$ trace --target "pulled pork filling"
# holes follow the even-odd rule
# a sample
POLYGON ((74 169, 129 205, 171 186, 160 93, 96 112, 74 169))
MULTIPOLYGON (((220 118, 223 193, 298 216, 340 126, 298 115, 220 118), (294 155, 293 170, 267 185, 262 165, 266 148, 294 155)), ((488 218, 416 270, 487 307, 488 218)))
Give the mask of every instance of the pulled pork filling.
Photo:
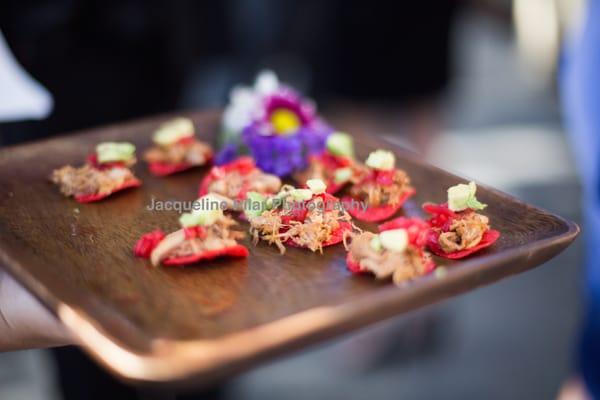
POLYGON ((438 243, 444 252, 451 253, 471 248, 477 245, 481 242, 483 235, 489 228, 489 221, 488 217, 474 212, 467 212, 452 221, 449 230, 445 232, 441 232, 438 239, 438 243))
POLYGON ((395 284, 399 284, 415 278, 424 274, 427 260, 430 255, 424 254, 415 247, 409 244, 404 252, 394 252, 383 249, 380 251, 375 251, 370 244, 375 234, 367 231, 357 235, 351 235, 351 243, 347 247, 352 258, 359 264, 362 269, 373 273, 379 279, 384 279, 391 276, 395 284))
POLYGON ((212 193, 216 193, 231 199, 236 199, 244 191, 255 191, 261 193, 276 193, 281 187, 281 181, 278 176, 264 173, 257 169, 247 174, 241 174, 237 171, 228 172, 225 176, 212 182, 208 187, 208 191, 212 193))
POLYGON ((236 240, 241 239, 246 235, 242 232, 230 229, 238 223, 229 216, 223 216, 213 224, 204 228, 206 236, 202 238, 187 238, 183 228, 170 234, 165 237, 152 252, 150 257, 153 265, 159 265, 161 261, 170 258, 176 258, 190 256, 204 252, 217 250, 237 245, 236 240))
POLYGON ((206 163, 211 153, 211 148, 206 144, 198 141, 194 141, 189 143, 178 143, 168 146, 156 146, 146 151, 144 155, 145 160, 149 163, 156 163, 179 164, 183 163, 193 165, 202 165, 206 163))
POLYGON ((52 181, 60 186, 60 191, 67 196, 87 195, 98 194, 107 194, 122 186, 125 182, 135 178, 132 172, 126 168, 116 167, 104 169, 99 169, 87 164, 78 168, 68 165, 53 171, 51 178, 52 181))
POLYGON ((319 198, 312 201, 316 206, 308 208, 305 216, 302 221, 291 219, 285 217, 293 217, 294 205, 265 211, 262 215, 250 218, 250 232, 256 245, 260 239, 276 245, 282 254, 286 253, 284 243, 289 240, 299 246, 308 248, 312 251, 318 251, 322 252, 323 244, 331 240, 333 235, 340 227, 341 222, 351 223, 351 216, 343 210, 324 210, 323 200, 319 198), (284 220, 290 221, 284 224, 284 220))
POLYGON ((394 170, 389 184, 381 184, 375 179, 368 179, 352 187, 350 191, 350 196, 358 200, 363 201, 372 206, 389 205, 397 205, 402 196, 407 190, 411 190, 410 179, 404 170, 394 170))

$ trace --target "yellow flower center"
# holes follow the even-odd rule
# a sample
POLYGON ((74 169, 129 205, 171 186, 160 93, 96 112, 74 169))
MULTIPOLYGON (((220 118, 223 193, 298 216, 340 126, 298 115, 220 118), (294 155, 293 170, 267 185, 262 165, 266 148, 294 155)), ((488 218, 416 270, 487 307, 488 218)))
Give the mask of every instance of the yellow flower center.
POLYGON ((276 134, 283 135, 291 134, 296 132, 301 125, 300 120, 297 115, 293 112, 287 109, 282 108, 276 110, 272 112, 270 119, 271 119, 271 123, 276 134))

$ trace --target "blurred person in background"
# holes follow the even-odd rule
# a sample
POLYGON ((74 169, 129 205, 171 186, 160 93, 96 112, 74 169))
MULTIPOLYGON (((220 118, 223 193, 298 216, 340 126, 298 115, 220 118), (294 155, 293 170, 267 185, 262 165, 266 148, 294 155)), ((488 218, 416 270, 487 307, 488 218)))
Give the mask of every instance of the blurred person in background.
POLYGON ((589 0, 586 5, 582 23, 567 36, 561 75, 561 85, 563 105, 568 129, 579 166, 583 188, 583 206, 586 234, 586 264, 584 280, 585 311, 583 327, 578 350, 579 368, 581 379, 577 378, 567 384, 560 395, 560 399, 577 399, 600 398, 600 247, 597 242, 600 235, 600 6, 600 0, 589 0))

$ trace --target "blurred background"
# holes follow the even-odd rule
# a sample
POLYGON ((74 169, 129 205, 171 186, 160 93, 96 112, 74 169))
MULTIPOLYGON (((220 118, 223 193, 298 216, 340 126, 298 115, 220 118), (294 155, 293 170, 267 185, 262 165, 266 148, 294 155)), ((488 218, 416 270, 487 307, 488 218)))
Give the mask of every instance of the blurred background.
MULTIPOLYGON (((18 63, 42 86, 30 85, 38 100, 28 117, 0 112, 0 145, 14 144, 84 128, 173 110, 223 107, 233 84, 250 83, 257 71, 267 67, 317 101, 321 113, 337 129, 384 136, 418 152, 434 164, 496 187, 579 223, 580 188, 562 123, 556 78, 564 35, 580 21, 584 0, 531 0, 313 1, 288 0, 168 1, 0 1, 0 30, 18 63)), ((562 384, 574 372, 576 340, 581 312, 580 269, 583 240, 578 240, 565 253, 538 269, 381 324, 317 348, 312 348, 253 370, 193 398, 272 399, 331 398, 426 399, 433 398, 540 399, 555 398, 562 384)), ((121 385, 106 376, 89 382, 84 374, 101 374, 77 349, 37 350, 0 354, 0 399, 49 399, 76 398, 82 385, 107 394, 121 385)), ((165 396, 131 389, 142 398, 165 396)))

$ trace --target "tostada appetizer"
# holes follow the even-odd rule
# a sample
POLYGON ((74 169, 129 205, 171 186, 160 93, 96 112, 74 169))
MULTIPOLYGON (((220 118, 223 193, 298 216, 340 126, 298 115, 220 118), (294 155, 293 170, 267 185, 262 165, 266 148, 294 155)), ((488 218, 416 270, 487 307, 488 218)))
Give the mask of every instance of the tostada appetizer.
POLYGON ((416 219, 401 218, 395 220, 395 225, 381 226, 379 234, 368 232, 348 235, 351 240, 349 245, 345 242, 348 252, 346 260, 347 268, 355 274, 366 273, 373 273, 377 279, 392 278, 394 283, 400 284, 429 273, 434 270, 435 266, 430 256, 424 249, 425 241, 429 226, 423 221, 416 219))
POLYGON ((325 182, 327 186, 327 192, 331 194, 335 194, 347 184, 352 183, 357 183, 363 173, 364 167, 356 162, 354 158, 354 152, 352 138, 347 134, 339 132, 335 132, 328 136, 326 143, 326 149, 322 152, 309 157, 307 169, 294 175, 294 179, 300 182, 305 182, 310 179, 319 179, 325 182))
POLYGON ((135 177, 130 168, 136 162, 134 145, 126 142, 105 142, 97 145, 94 153, 89 155, 86 164, 80 167, 75 167, 68 165, 54 170, 51 176, 51 180, 60 187, 60 191, 66 196, 73 196, 76 201, 83 203, 98 201, 114 193, 128 188, 140 186, 142 182, 135 177))
POLYGON ((256 244, 260 240, 277 246, 281 253, 285 253, 285 245, 300 247, 322 252, 323 247, 330 246, 341 242, 346 234, 354 229, 351 218, 337 198, 327 193, 325 183, 320 180, 311 180, 306 183, 308 188, 302 189, 295 188, 289 185, 284 185, 279 193, 274 196, 269 197, 253 192, 248 195, 249 200, 245 214, 250 222, 250 232, 256 244))
POLYGON ((367 207, 349 207, 348 211, 354 217, 360 220, 370 222, 376 222, 384 220, 394 215, 407 199, 417 191, 410 185, 410 179, 405 171, 395 168, 395 157, 393 153, 383 150, 377 150, 369 154, 365 163, 366 167, 359 181, 350 188, 349 196, 343 199, 345 204, 353 204, 353 200, 363 203, 367 207))
POLYGON ((257 192, 263 194, 273 194, 278 192, 282 184, 280 178, 275 175, 265 173, 257 167, 253 159, 247 156, 243 156, 227 164, 213 167, 202 181, 199 190, 199 196, 203 196, 209 193, 218 195, 231 202, 238 200, 244 200, 248 191, 257 192))
POLYGON ((247 257, 249 253, 247 248, 236 241, 244 237, 245 233, 231 229, 238 223, 230 217, 223 214, 220 200, 206 196, 196 202, 205 206, 201 208, 194 208, 191 213, 182 214, 180 218, 181 229, 166 235, 159 229, 144 235, 139 239, 134 248, 134 254, 139 257, 149 258, 154 266, 162 264, 166 266, 181 265, 186 265, 221 257, 247 257))
POLYGON ((476 185, 473 181, 468 184, 459 184, 448 189, 448 203, 439 204, 425 203, 422 208, 432 216, 428 222, 431 228, 428 236, 427 245, 430 251, 439 256, 451 259, 460 259, 491 245, 501 236, 498 231, 490 228, 488 217, 477 212, 483 209, 487 206, 476 199, 476 185))
POLYGON ((146 151, 144 155, 144 159, 148 164, 151 173, 157 176, 166 176, 195 167, 204 165, 211 161, 213 154, 212 148, 207 144, 196 139, 193 122, 187 118, 180 117, 164 123, 156 131, 153 136, 153 141, 155 146, 146 151))

